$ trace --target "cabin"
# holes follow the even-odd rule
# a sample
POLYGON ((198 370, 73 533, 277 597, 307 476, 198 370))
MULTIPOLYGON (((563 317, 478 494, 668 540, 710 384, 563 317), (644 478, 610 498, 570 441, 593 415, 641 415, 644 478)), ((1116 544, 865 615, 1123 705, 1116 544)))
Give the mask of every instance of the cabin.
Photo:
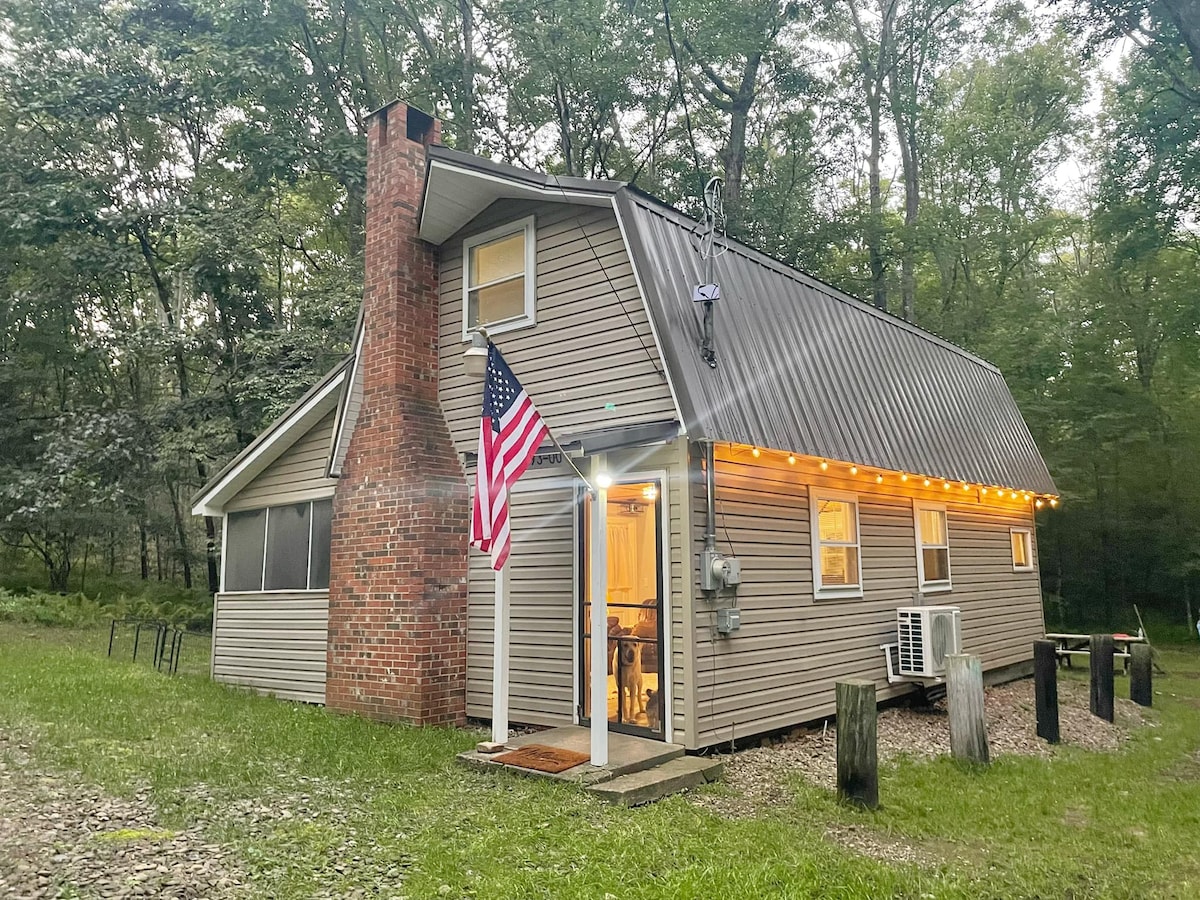
POLYGON ((589 661, 599 646, 608 659, 608 728, 700 749, 832 715, 836 679, 873 678, 882 699, 937 680, 935 656, 959 649, 979 656, 992 679, 1022 673, 1044 631, 1035 524, 1036 510, 1057 503, 1056 487, 998 369, 963 349, 715 232, 629 184, 531 173, 440 146, 440 124, 397 102, 373 114, 368 135, 367 259, 363 309, 351 354, 196 494, 193 512, 223 518, 222 585, 215 604, 212 672, 214 679, 381 720, 437 724, 492 717, 494 576, 486 555, 467 548, 483 386, 463 364, 473 333, 483 326, 542 414, 558 444, 545 444, 511 496, 509 719, 544 726, 592 722, 589 661), (594 639, 591 558, 602 559, 607 583, 602 646, 594 639), (926 615, 951 613, 950 626, 929 630, 926 615), (604 553, 593 553, 595 521, 604 521, 604 553), (606 487, 593 496, 581 475, 606 487))

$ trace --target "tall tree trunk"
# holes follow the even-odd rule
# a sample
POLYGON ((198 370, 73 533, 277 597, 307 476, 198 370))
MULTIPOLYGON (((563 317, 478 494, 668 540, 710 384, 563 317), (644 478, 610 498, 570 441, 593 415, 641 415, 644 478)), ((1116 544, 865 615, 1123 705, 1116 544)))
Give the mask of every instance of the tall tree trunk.
POLYGON ((144 524, 139 524, 139 544, 140 576, 142 581, 147 581, 149 577, 149 567, 148 544, 146 528, 144 524))
POLYGON ((190 561, 190 553, 187 540, 186 529, 174 485, 168 482, 167 486, 172 508, 175 527, 180 550, 179 556, 182 567, 185 587, 190 589, 193 585, 190 561))
POLYGON ((724 169, 724 196, 727 220, 732 223, 740 219, 741 195, 746 157, 746 140, 748 120, 757 96, 757 81, 763 55, 756 53, 748 57, 739 88, 730 105, 730 125, 729 138, 723 155, 724 169))
POLYGON ((870 118, 870 146, 868 163, 869 187, 869 215, 866 235, 872 284, 872 299, 875 306, 885 312, 888 308, 886 269, 883 248, 883 211, 880 164, 882 148, 881 121, 881 86, 868 75, 864 80, 870 118))
POLYGON ((474 142, 474 79, 475 67, 473 39, 474 35, 472 0, 458 0, 462 31, 462 60, 460 69, 458 148, 469 153, 473 152, 474 142))

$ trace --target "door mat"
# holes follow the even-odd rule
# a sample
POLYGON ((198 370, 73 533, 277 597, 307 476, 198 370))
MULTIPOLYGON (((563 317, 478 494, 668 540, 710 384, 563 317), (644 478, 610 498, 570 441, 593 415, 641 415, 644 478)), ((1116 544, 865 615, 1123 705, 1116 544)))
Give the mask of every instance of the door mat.
POLYGON ((512 766, 556 774, 589 761, 590 757, 588 754, 536 744, 531 744, 493 757, 496 761, 512 766))

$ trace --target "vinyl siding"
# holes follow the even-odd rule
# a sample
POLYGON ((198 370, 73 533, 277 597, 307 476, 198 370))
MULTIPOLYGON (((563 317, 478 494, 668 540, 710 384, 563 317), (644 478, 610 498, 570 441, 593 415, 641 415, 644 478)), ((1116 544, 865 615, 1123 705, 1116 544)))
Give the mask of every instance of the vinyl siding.
POLYGON ((259 692, 285 699, 322 704, 325 700, 328 593, 315 591, 266 594, 217 594, 215 603, 213 639, 212 678, 217 681, 251 688, 259 692))
POLYGON ((326 468, 329 456, 335 412, 331 412, 325 416, 226 504, 226 511, 258 508, 332 496, 336 479, 326 477, 326 468))
POLYGON ((509 364, 556 435, 561 437, 579 432, 676 418, 675 409, 619 228, 612 210, 551 203, 499 202, 442 246, 440 269, 440 402, 458 452, 474 452, 477 438, 481 386, 466 376, 463 367, 462 239, 529 214, 535 215, 537 252, 537 325, 501 334, 496 339, 509 364))
MULTIPOLYGON (((926 604, 961 606, 964 651, 982 656, 984 669, 995 669, 1030 659, 1032 642, 1044 633, 1035 544, 1035 572, 1015 573, 1012 569, 1009 529, 1034 524, 1027 503, 981 499, 955 485, 950 490, 903 487, 894 476, 879 486, 869 474, 821 473, 815 461, 800 459, 794 467, 773 453, 754 460, 748 448, 717 449, 717 534, 719 548, 741 559, 743 581, 736 594, 742 626, 731 638, 714 639, 715 609, 730 601, 711 602, 697 592, 694 620, 697 721, 693 746, 705 746, 833 714, 835 681, 849 676, 875 679, 881 699, 910 689, 904 685, 888 686, 881 644, 895 641, 895 608, 912 604, 918 584, 912 502, 914 498, 946 504, 953 590, 926 594, 926 604), (839 600, 814 600, 809 501, 811 486, 858 494, 864 597, 839 600)), ((704 487, 695 462, 692 497, 693 555, 703 549, 704 487)))
MULTIPOLYGON (((512 547, 508 569, 510 580, 510 722, 546 725, 570 723, 574 717, 575 565, 575 478, 568 466, 551 462, 555 455, 547 455, 524 474, 510 495, 512 547)), ((494 574, 487 555, 471 550, 468 581, 467 715, 491 719, 494 609, 494 574)))

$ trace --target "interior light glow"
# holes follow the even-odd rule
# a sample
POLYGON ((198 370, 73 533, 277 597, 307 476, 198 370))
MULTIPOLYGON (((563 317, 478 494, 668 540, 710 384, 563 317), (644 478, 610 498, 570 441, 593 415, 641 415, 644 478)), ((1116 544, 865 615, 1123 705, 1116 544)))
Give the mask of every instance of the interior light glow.
POLYGON ((658 492, 657 486, 651 484, 643 488, 642 493, 643 497, 649 501, 657 500, 658 492))

